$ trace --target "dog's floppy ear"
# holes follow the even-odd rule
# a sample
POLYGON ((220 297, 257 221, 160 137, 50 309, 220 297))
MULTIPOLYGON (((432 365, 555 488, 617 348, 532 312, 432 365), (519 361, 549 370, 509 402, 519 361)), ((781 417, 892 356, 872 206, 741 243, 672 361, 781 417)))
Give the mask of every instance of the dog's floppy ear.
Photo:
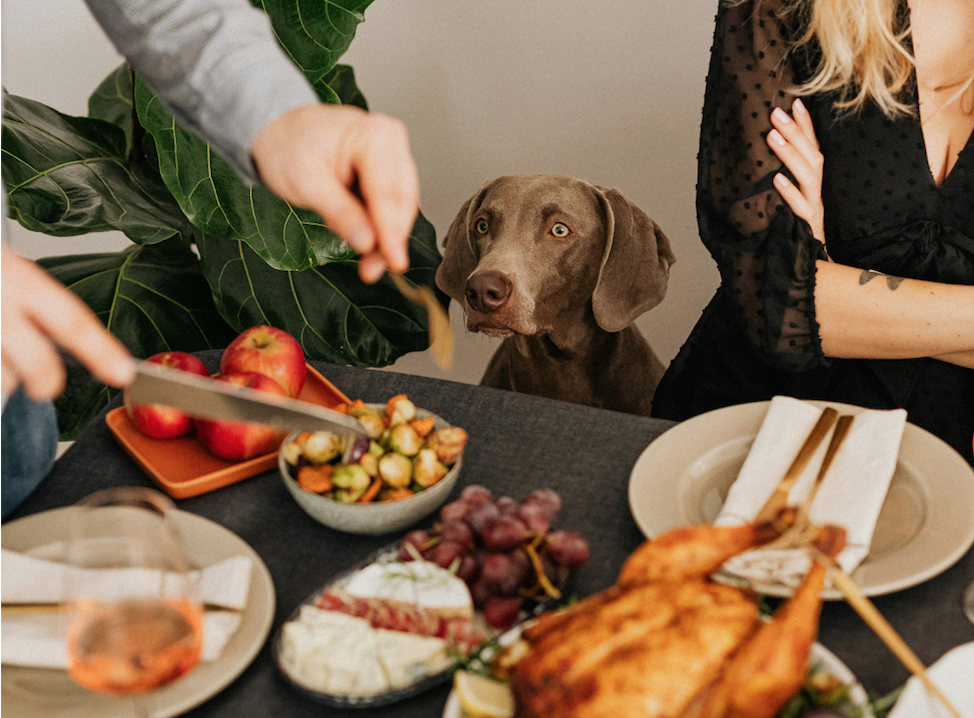
POLYGON ((471 243, 469 228, 470 217, 479 207, 489 183, 487 181, 476 194, 464 203, 452 223, 444 238, 443 259, 435 275, 435 280, 438 288, 453 299, 462 305, 465 299, 465 288, 467 279, 476 267, 478 261, 471 243))
POLYGON ((616 190, 597 187, 606 217, 606 242, 597 283, 592 299, 595 318, 601 329, 610 332, 618 332, 630 325, 637 317, 660 302, 664 297, 667 287, 669 268, 675 261, 668 239, 653 220, 616 190))

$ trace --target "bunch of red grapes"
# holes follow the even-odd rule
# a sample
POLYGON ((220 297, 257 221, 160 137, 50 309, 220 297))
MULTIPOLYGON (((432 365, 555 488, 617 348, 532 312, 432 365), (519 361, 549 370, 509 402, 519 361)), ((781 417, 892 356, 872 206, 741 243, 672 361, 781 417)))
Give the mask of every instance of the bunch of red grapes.
POLYGON ((534 490, 520 503, 509 497, 494 498, 490 490, 477 484, 464 488, 460 498, 444 506, 432 529, 412 531, 403 538, 399 548, 400 559, 409 561, 418 555, 445 568, 454 568, 470 589, 475 606, 481 610, 488 624, 497 629, 507 628, 515 622, 525 602, 560 598, 560 591, 573 570, 585 563, 589 556, 589 546, 580 534, 561 530, 549 531, 561 510, 561 499, 555 490, 546 488, 534 490))

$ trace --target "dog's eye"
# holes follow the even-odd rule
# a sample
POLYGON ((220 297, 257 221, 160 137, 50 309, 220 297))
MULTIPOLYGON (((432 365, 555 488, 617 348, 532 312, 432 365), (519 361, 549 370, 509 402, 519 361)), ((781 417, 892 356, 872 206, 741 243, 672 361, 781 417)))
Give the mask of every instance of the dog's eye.
POLYGON ((486 234, 489 228, 488 222, 482 218, 475 222, 475 227, 476 231, 480 234, 486 234))
POLYGON ((564 224, 559 222, 554 225, 551 230, 551 234, 559 238, 563 238, 569 235, 572 231, 564 224))

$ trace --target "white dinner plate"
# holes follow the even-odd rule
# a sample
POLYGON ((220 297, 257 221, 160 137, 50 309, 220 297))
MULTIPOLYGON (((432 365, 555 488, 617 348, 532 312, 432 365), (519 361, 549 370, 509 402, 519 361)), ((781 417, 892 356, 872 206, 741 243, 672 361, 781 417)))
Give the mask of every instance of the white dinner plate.
MULTIPOLYGON (((974 471, 960 454, 934 434, 907 422, 903 434, 897 465, 877 523, 868 555, 851 575, 861 592, 868 596, 882 595, 914 586, 944 571, 962 557, 974 542, 974 471)), ((744 461, 771 402, 764 401, 721 408, 683 421, 662 434, 645 449, 633 467, 629 485, 629 503, 633 518, 648 539, 683 526, 714 522, 728 491, 744 461)), ((789 596, 793 589, 777 583, 753 584, 756 591, 777 596, 789 596)), ((859 413, 865 409, 841 403, 810 401, 821 409, 829 405, 844 413, 859 413)), ((832 600, 843 598, 836 589, 823 591, 823 597, 832 600)))
MULTIPOLYGON (((275 606, 275 592, 269 571, 257 553, 245 542, 226 528, 208 519, 187 512, 176 511, 176 523, 191 561, 198 566, 207 566, 227 558, 244 555, 250 557, 253 565, 247 602, 241 624, 216 661, 200 663, 193 671, 172 684, 148 695, 146 703, 151 718, 168 718, 179 715, 200 704, 226 687, 250 665, 264 644, 272 624, 275 606)), ((64 670, 19 667, 4 665, 0 677, 0 694, 5 718, 131 718, 134 712, 131 699, 101 695, 85 690, 73 682, 64 670)), ((13 521, 3 526, 1 535, 3 548, 27 554, 43 552, 45 547, 65 541, 66 516, 71 507, 42 512, 13 521)))
MULTIPOLYGON (((819 667, 823 671, 837 678, 850 687, 849 697, 853 705, 863 708, 862 718, 870 718, 873 714, 869 706, 869 700, 866 692, 849 668, 837 657, 822 645, 816 642, 812 646, 809 662, 812 667, 819 667)), ((467 714, 461 707, 459 699, 455 690, 451 690, 442 714, 442 718, 467 718, 467 714)))

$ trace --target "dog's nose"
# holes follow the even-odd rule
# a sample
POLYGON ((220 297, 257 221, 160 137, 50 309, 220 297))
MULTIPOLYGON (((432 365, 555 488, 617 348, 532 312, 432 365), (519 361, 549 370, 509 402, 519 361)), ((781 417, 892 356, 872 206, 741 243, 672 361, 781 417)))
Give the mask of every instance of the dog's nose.
POLYGON ((512 291, 512 284, 506 276, 499 272, 486 272, 470 277, 465 286, 465 295, 468 303, 474 310, 486 313, 495 312, 507 304, 512 291))

